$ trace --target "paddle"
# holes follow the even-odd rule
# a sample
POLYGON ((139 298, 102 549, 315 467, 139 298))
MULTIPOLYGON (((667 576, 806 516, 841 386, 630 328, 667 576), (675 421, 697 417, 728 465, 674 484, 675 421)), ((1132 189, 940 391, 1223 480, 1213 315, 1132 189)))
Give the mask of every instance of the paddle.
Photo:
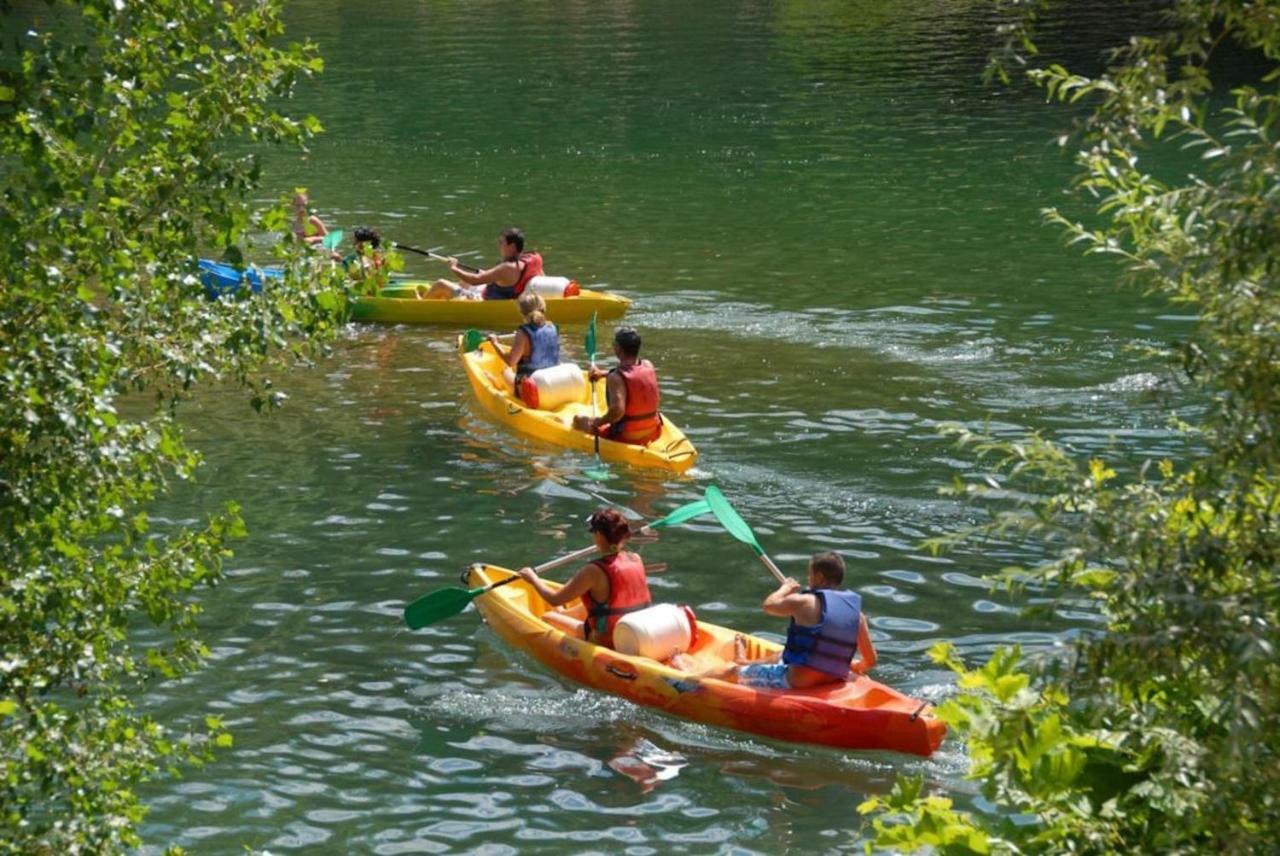
POLYGON ((327 250, 334 251, 341 243, 345 234, 342 229, 335 229, 324 236, 321 242, 321 246, 327 250))
MULTIPOLYGON (((497 587, 519 580, 517 575, 486 586, 469 589, 452 587, 431 592, 407 605, 404 610, 404 618, 407 625, 415 630, 460 613, 472 600, 497 587)), ((708 502, 704 499, 678 507, 664 517, 641 528, 641 532, 674 526, 711 511, 708 502)), ((539 574, 592 554, 597 550, 594 545, 576 551, 538 566, 533 569, 539 574)))
MULTIPOLYGON (((596 466, 583 470, 584 474, 593 479, 601 481, 611 478, 612 474, 603 464, 600 452, 600 437, 597 429, 593 426, 592 431, 596 461, 596 466)), ((584 345, 588 355, 591 369, 595 370, 596 352, 596 327, 597 313, 593 312, 586 334, 584 345)), ((591 412, 593 423, 597 415, 595 380, 589 380, 589 395, 591 402, 591 412)))
MULTIPOLYGON (((468 353, 475 350, 488 340, 488 336, 484 333, 474 328, 469 328, 463 335, 463 352, 468 353)), ((513 339, 515 334, 506 334, 495 337, 499 339, 513 339)), ((498 355, 501 356, 500 350, 498 355)))
POLYGON ((785 582, 785 577, 763 549, 749 526, 731 505, 715 485, 708 487, 705 493, 706 501, 711 511, 724 528, 736 539, 751 546, 780 584, 785 582))
MULTIPOLYGON (((462 612, 471 601, 494 588, 519 580, 520 576, 513 576, 486 586, 469 589, 451 587, 429 593, 405 607, 404 620, 410 628, 416 630, 462 612)), ((595 553, 597 548, 593 545, 537 566, 533 569, 540 574, 595 553)))
MULTIPOLYGON (((449 257, 430 251, 392 241, 391 243, 394 248, 405 250, 430 258, 441 261, 447 261, 449 257)), ((481 269, 460 263, 459 262, 458 267, 466 271, 473 273, 478 273, 481 269)))

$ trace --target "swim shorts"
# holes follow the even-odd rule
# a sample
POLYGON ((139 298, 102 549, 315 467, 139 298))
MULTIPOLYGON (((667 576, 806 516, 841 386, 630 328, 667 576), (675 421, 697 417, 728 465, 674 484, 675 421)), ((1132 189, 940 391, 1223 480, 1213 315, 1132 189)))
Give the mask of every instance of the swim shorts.
POLYGON ((742 685, 756 688, 779 689, 790 689, 787 664, 781 663, 760 663, 740 666, 738 670, 738 682, 742 685))

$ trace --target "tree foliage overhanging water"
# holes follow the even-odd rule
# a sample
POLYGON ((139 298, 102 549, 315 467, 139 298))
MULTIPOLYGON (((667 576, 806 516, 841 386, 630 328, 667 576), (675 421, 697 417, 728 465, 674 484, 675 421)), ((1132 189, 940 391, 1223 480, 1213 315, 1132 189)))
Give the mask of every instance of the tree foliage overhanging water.
MULTIPOLYGON (((172 677, 193 668, 207 651, 195 633, 196 589, 218 583, 228 540, 244 533, 237 507, 230 505, 203 524, 154 536, 147 510, 171 480, 189 478, 198 462, 172 412, 195 384, 221 378, 247 384, 259 408, 275 394, 259 367, 273 352, 303 359, 336 328, 346 301, 325 284, 293 281, 293 287, 242 301, 208 302, 195 275, 196 247, 236 247, 250 224, 244 197, 260 176, 257 157, 227 154, 229 140, 297 144, 318 129, 314 119, 293 120, 276 109, 298 80, 322 69, 312 46, 280 46, 280 10, 274 1, 238 4, 232 17, 220 2, 146 2, 49 3, 30 18, 4 4, 2 40, 14 49, 0 79, 0 154, 6 167, 0 233, 5 283, 0 295, 0 575, 0 783, 1 849, 11 853, 113 852, 138 843, 136 827, 144 814, 136 786, 175 764, 200 763, 232 739, 213 715, 200 733, 175 735, 134 707, 139 689, 150 676, 172 677), (146 392, 156 403, 139 418, 125 415, 121 399, 146 392), (138 625, 151 624, 161 632, 140 642, 138 625)), ((279 210, 259 228, 285 225, 279 210)))
MULTIPOLYGON (((969 743, 972 777, 1007 816, 984 816, 956 811, 949 800, 922 795, 918 779, 863 807, 891 811, 892 819, 876 819, 879 842, 908 849, 929 845, 950 852, 1115 852, 1123 850, 1257 852, 1280 840, 1280 732, 1280 672, 1275 655, 1280 641, 1280 436, 1280 92, 1280 6, 1231 2, 1173 2, 1160 26, 1115 48, 1105 72, 1085 77, 1055 63, 1029 72, 1053 99, 1091 105, 1078 133, 1079 189, 1097 201, 1100 225, 1089 227, 1050 209, 1046 215, 1087 251, 1122 258, 1134 287, 1165 295, 1198 316, 1195 332, 1168 355, 1189 392, 1211 401, 1201 420, 1180 425, 1191 441, 1185 458, 1146 460, 1134 477, 1122 478, 1104 456, 1081 462, 1039 437, 1013 443, 959 431, 965 445, 994 461, 1003 480, 1036 498, 998 514, 985 532, 1042 539, 1053 560, 1005 575, 1011 589, 1048 585, 1061 598, 1095 603, 1107 620, 1105 632, 1080 636, 1064 657, 1024 661, 1018 649, 1003 649, 981 668, 970 668, 945 644, 934 653, 959 675, 962 692, 941 710, 969 743), (1146 170, 1151 151, 1172 147, 1200 156, 1195 172, 1179 183, 1161 180, 1146 170), (1210 76, 1220 52, 1247 52, 1258 68, 1256 78, 1235 74, 1228 99, 1210 76)), ((1039 4, 1029 4, 1010 28, 1013 58, 1029 47, 1039 4)), ((967 490, 980 496, 992 489, 977 483, 967 490)))

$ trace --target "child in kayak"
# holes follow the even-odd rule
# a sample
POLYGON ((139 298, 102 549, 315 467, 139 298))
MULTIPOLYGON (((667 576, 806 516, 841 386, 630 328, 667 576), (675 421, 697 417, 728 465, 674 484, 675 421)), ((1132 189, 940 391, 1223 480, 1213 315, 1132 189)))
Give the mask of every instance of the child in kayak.
MULTIPOLYGON (((808 589, 790 577, 764 600, 763 609, 767 614, 790 619, 785 647, 781 654, 754 661, 746 659, 745 641, 741 635, 735 638, 735 665, 713 672, 703 672, 700 676, 731 680, 747 686, 768 689, 805 689, 846 680, 851 673, 863 674, 875 665, 877 657, 859 595, 841 587, 845 569, 843 559, 835 552, 823 552, 812 556, 808 569, 808 589)), ((697 671, 682 655, 671 661, 676 668, 697 671)))
POLYGON ((582 567, 571 580, 557 590, 548 589, 531 567, 521 568, 517 573, 548 603, 557 607, 581 597, 588 618, 582 627, 584 639, 613 648, 613 629, 623 615, 646 608, 652 604, 642 558, 637 554, 621 549, 632 533, 627 522, 617 510, 605 508, 588 517, 588 526, 601 558, 582 567))
POLYGON ((353 252, 344 257, 337 253, 333 253, 335 260, 341 261, 350 277, 358 282, 366 283, 371 291, 377 291, 385 284, 384 261, 380 250, 381 240, 379 231, 365 226, 358 226, 353 231, 354 248, 353 252))
MULTIPOLYGON (((546 304, 541 296, 533 292, 525 292, 518 299, 517 304, 525 323, 515 330, 511 347, 504 356, 507 367, 503 372, 504 379, 518 398, 520 395, 520 382, 535 371, 560 364, 560 349, 557 326, 546 318, 546 304)), ((497 336, 491 333, 487 339, 501 355, 497 336)))
POLYGON ((637 445, 646 445, 661 436, 663 423, 659 409, 660 395, 655 369, 649 361, 640 359, 641 336, 631 327, 621 327, 615 332, 614 347, 619 363, 617 367, 607 372, 593 366, 590 371, 591 383, 607 377, 606 393, 607 407, 605 414, 595 417, 581 415, 574 418, 574 428, 609 439, 637 445))
POLYGON ((308 196, 305 192, 297 192, 293 198, 294 220, 292 227, 292 233, 296 239, 310 246, 317 246, 321 244, 329 231, 325 223, 317 216, 310 212, 308 196))
POLYGON ((516 299, 521 295, 530 280, 543 273, 543 262, 539 252, 524 252, 525 237, 520 229, 512 227, 503 231, 497 240, 501 262, 486 270, 472 272, 461 269, 456 258, 447 258, 451 273, 462 282, 455 282, 445 279, 436 280, 424 299, 516 299))

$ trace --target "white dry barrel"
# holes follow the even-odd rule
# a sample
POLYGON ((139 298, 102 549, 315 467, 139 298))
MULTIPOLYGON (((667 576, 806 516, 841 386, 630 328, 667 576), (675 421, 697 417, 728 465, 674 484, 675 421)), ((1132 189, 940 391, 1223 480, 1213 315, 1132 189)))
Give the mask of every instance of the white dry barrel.
POLYGON ((561 364, 536 371, 521 381, 520 398, 530 408, 545 410, 554 410, 568 403, 587 400, 587 388, 585 375, 580 367, 573 363, 561 363, 561 364))
POLYGON ((545 298, 549 297, 556 298, 577 296, 580 292, 577 282, 569 278, 560 276, 540 275, 531 278, 525 288, 531 290, 545 298))
POLYGON ((675 654, 687 652, 696 641, 697 635, 696 617, 688 606, 669 604, 659 604, 626 615, 620 619, 613 632, 614 648, 620 653, 646 657, 659 661, 665 661, 675 654))

